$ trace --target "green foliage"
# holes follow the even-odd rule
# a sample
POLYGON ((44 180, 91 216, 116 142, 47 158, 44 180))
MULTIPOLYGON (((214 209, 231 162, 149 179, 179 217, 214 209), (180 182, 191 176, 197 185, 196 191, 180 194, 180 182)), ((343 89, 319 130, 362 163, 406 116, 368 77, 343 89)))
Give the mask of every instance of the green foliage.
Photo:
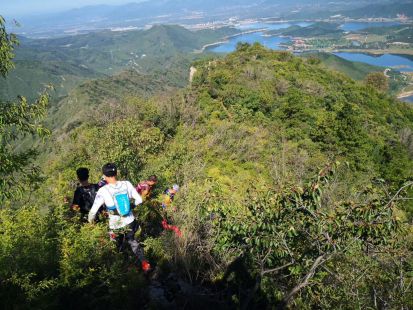
POLYGON ((61 254, 60 267, 62 280, 63 284, 69 285, 73 283, 77 283, 78 288, 87 287, 94 283, 97 283, 99 278, 110 273, 111 263, 113 256, 113 245, 107 237, 107 227, 103 226, 94 227, 90 225, 86 225, 79 229, 75 226, 69 227, 61 237, 61 254))
MULTIPOLYGON (((411 115, 411 108, 403 106, 341 75, 327 71, 310 60, 309 64, 298 58, 289 59, 288 53, 279 53, 266 50, 259 46, 239 46, 237 53, 229 55, 224 61, 209 62, 200 66, 193 85, 199 88, 213 100, 216 107, 215 112, 240 122, 257 123, 272 123, 281 128, 280 135, 295 141, 299 141, 303 148, 313 154, 316 149, 340 159, 344 158, 352 163, 357 170, 373 172, 380 170, 379 166, 390 157, 384 156, 386 145, 391 139, 391 145, 399 145, 398 131, 404 126, 412 126, 407 117, 396 123, 391 121, 392 115, 411 115)), ((382 177, 389 179, 400 174, 395 170, 382 177)), ((409 160, 400 165, 403 169, 412 164, 409 160)), ((212 108, 210 99, 207 104, 212 108)))
POLYGON ((121 172, 123 177, 127 179, 131 178, 137 180, 137 173, 141 170, 143 165, 147 162, 147 156, 160 152, 163 141, 163 133, 157 128, 145 128, 133 119, 112 123, 105 131, 97 133, 97 138, 91 141, 94 148, 100 151, 96 154, 101 161, 112 161, 117 163, 121 172))
POLYGON ((310 62, 313 56, 318 59, 329 69, 344 73, 350 77, 355 80, 363 80, 369 73, 373 72, 384 71, 384 68, 379 67, 359 62, 352 62, 339 57, 333 54, 327 53, 319 53, 315 54, 307 54, 303 57, 308 57, 310 62))
MULTIPOLYGON (((122 81, 127 85, 127 90, 120 88, 120 78, 115 84, 105 88, 105 85, 97 85, 100 89, 93 89, 93 85, 86 83, 83 88, 88 88, 88 91, 98 97, 110 96, 128 93, 134 89, 130 87, 130 82, 134 82, 133 86, 140 86, 140 81, 135 76, 139 76, 143 80, 149 75, 154 76, 150 84, 144 85, 150 89, 154 89, 159 83, 182 87, 186 85, 188 77, 187 68, 192 60, 204 56, 192 52, 201 50, 204 45, 218 41, 224 37, 239 32, 235 29, 226 27, 213 30, 190 31, 180 26, 172 25, 155 25, 152 29, 120 32, 109 31, 93 32, 86 34, 59 38, 37 39, 22 38, 20 46, 16 50, 15 69, 6 80, 0 80, 0 96, 10 100, 23 93, 30 99, 36 98, 38 90, 44 88, 44 85, 52 85, 55 91, 50 94, 56 102, 66 95, 77 96, 70 92, 77 86, 91 79, 98 78, 103 80, 100 84, 108 84, 108 76, 112 76, 129 70, 133 72, 129 78, 122 73, 122 81)), ((13 47, 12 35, 7 46, 13 47)), ((90 101, 96 101, 92 97, 90 101)))
POLYGON ((15 47, 18 43, 16 36, 12 34, 7 33, 5 26, 5 20, 0 14, 0 70, 0 74, 5 78, 7 74, 14 66, 12 60, 15 56, 13 52, 15 47))
MULTIPOLYGON (((105 224, 80 226, 59 204, 65 196, 71 195, 76 183, 75 170, 81 166, 91 167, 91 182, 96 182, 105 161, 116 161, 121 168, 121 176, 135 183, 154 173, 160 180, 153 199, 134 211, 142 225, 137 235, 145 244, 148 256, 163 279, 178 277, 192 283, 197 291, 202 286, 214 288, 203 294, 224 308, 263 308, 277 305, 308 309, 316 307, 331 308, 407 307, 411 305, 412 287, 411 220, 406 212, 412 168, 411 137, 413 114, 411 107, 340 74, 329 71, 316 61, 298 58, 287 52, 274 52, 257 45, 240 44, 236 52, 221 59, 200 61, 195 64, 197 70, 191 86, 174 94, 147 98, 120 98, 115 102, 95 101, 85 121, 73 126, 65 135, 53 135, 53 150, 42 159, 47 178, 32 197, 43 210, 24 208, 17 210, 6 209, 0 213, 3 232, 0 284, 9 305, 29 304, 46 308, 62 302, 72 307, 107 308, 131 308, 148 304, 146 285, 142 274, 126 268, 131 262, 127 253, 117 254, 105 235, 105 224), (173 203, 175 211, 167 211, 171 221, 183 231, 180 239, 170 231, 161 232, 160 193, 174 182, 182 186, 173 203), (20 264, 28 254, 24 251, 15 254, 21 245, 31 249, 32 243, 40 249, 33 257, 40 263, 23 265, 22 273, 15 274, 9 267, 12 253, 20 264), (337 160, 349 163, 340 169, 333 165, 319 171, 325 164, 337 160), (42 244, 33 239, 41 235, 42 244)), ((174 292, 176 299, 189 299, 184 293, 174 292)), ((107 83, 122 84, 122 78, 117 77, 107 83)), ((84 91, 100 83, 91 83, 84 91)), ((160 34, 167 30, 155 29, 160 34)))
POLYGON ((228 297, 241 307, 293 302, 294 307, 309 308, 322 304, 326 307, 335 307, 338 299, 345 308, 351 293, 357 291, 357 299, 349 307, 367 307, 377 303, 397 305, 412 303, 409 298, 399 299, 407 293, 405 285, 410 279, 399 285, 393 274, 409 270, 410 255, 404 256, 408 248, 397 241, 406 234, 396 214, 404 213, 388 202, 390 198, 381 186, 395 188, 411 178, 411 161, 408 157, 408 149, 401 145, 398 131, 405 126, 411 128, 411 107, 397 102, 343 76, 324 69, 317 62, 300 60, 287 53, 271 52, 257 45, 240 44, 235 53, 228 55, 225 59, 198 63, 191 92, 202 113, 198 126, 180 129, 175 137, 173 149, 169 148, 167 153, 175 159, 191 152, 204 170, 189 160, 178 163, 174 160, 168 167, 175 170, 188 187, 176 202, 180 209, 177 219, 185 234, 184 244, 176 255, 191 275, 203 273, 204 277, 239 292, 228 297), (339 176, 326 173, 315 179, 309 179, 317 167, 333 158, 340 158, 350 162, 349 170, 339 176), (375 254, 390 251, 404 263, 396 265, 389 256, 375 254), (354 276, 352 257, 359 257, 357 268, 362 275, 354 276), (379 177, 385 179, 385 184, 378 184, 373 180, 379 177), (380 270, 387 267, 391 270, 383 276, 380 270), (192 168, 193 172, 190 177, 184 172, 192 168), (403 119, 395 120, 394 115, 400 115, 403 119), (289 296, 295 287, 300 288, 289 296), (178 154, 170 151, 182 150, 178 154))
MULTIPOLYGON (((19 97, 17 102, 0 102, 0 173, 2 177, 0 183, 0 203, 4 203, 5 199, 9 199, 22 194, 26 185, 31 183, 35 183, 39 181, 38 176, 39 172, 37 167, 33 163, 36 153, 34 148, 19 150, 17 146, 19 141, 27 135, 36 136, 43 138, 50 133, 44 126, 42 122, 47 112, 48 100, 48 96, 44 94, 37 99, 35 103, 28 103, 24 97, 19 97)), ((12 69, 13 48, 17 43, 16 36, 7 34, 4 24, 4 20, 0 15, 0 73, 5 77, 11 67, 12 69)))
MULTIPOLYGON (((216 217, 212 224, 217 235, 215 247, 221 251, 233 252, 234 258, 242 256, 251 271, 263 284, 267 302, 272 304, 280 301, 279 296, 283 296, 304 279, 313 265, 321 258, 319 267, 323 264, 329 265, 330 274, 317 270, 311 281, 317 286, 308 290, 305 296, 306 308, 311 308, 312 303, 316 306, 319 302, 326 303, 331 297, 323 292, 332 285, 331 289, 336 289, 336 282, 331 279, 331 273, 339 273, 334 263, 329 263, 330 260, 339 259, 349 254, 357 253, 361 254, 364 249, 374 252, 379 251, 396 235, 400 225, 395 219, 392 207, 388 205, 384 194, 373 187, 359 194, 365 202, 361 204, 354 201, 340 201, 331 206, 323 201, 323 192, 333 176, 335 167, 331 166, 320 172, 319 176, 303 188, 298 187, 281 192, 262 194, 255 189, 246 197, 245 212, 242 213, 231 205, 217 205, 212 210, 216 217)), ((342 279, 346 278, 346 274, 339 274, 342 279)), ((282 301, 288 303, 288 298, 282 301)))
POLYGON ((376 73, 372 73, 368 74, 365 78, 365 81, 366 85, 370 86, 378 90, 379 91, 386 92, 389 88, 389 83, 387 77, 381 72, 374 72, 376 73))
MULTIPOLYGON (((77 63, 69 61, 65 62, 53 61, 37 61, 26 59, 15 60, 15 68, 8 74, 7 78, 0 81, 0 95, 3 99, 12 100, 19 94, 25 94, 27 98, 31 100, 37 98, 39 90, 44 89, 46 85, 50 86, 54 89, 50 93, 51 97, 56 100, 61 97, 66 95, 77 85, 86 79, 90 79, 102 76, 90 69, 81 66, 77 63)), ((24 42, 16 51, 18 56, 20 49, 24 49, 24 42)))
POLYGON ((120 302, 124 309, 132 308, 141 302, 134 299, 145 297, 144 280, 137 272, 132 262, 127 266, 128 261, 123 259, 121 254, 117 253, 113 243, 109 241, 106 224, 94 226, 90 225, 82 226, 75 222, 70 224, 62 206, 46 212, 34 207, 24 207, 16 211, 7 208, 0 211, 1 232, 0 251, 0 296, 4 305, 22 308, 56 308, 64 302, 66 306, 109 309, 118 308, 120 302))
POLYGON ((17 305, 23 302, 23 300, 32 300, 39 296, 46 294, 49 288, 56 285, 55 275, 58 265, 56 242, 52 241, 57 237, 57 231, 53 229, 52 218, 46 218, 35 207, 25 207, 16 212, 7 208, 0 211, 1 233, 1 251, 0 258, 1 274, 2 300, 6 301, 6 304, 13 304, 17 305))
MULTIPOLYGON (((302 55, 309 60, 307 60, 309 63, 314 62, 313 58, 315 58, 328 68, 345 74, 354 79, 360 81, 365 80, 367 76, 371 73, 378 73, 383 72, 385 68, 371 65, 365 63, 348 61, 332 54, 328 53, 309 53, 302 55)), ((403 87, 407 86, 406 77, 398 71, 394 70, 389 70, 386 74, 391 77, 387 79, 388 89, 382 88, 386 91, 389 91, 390 94, 396 94, 401 91, 403 87)))

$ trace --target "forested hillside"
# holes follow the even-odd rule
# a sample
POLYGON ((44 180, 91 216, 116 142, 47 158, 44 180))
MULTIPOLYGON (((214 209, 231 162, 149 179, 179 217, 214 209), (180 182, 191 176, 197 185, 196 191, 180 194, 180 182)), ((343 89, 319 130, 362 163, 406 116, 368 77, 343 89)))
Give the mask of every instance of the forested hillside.
MULTIPOLYGON (((413 308, 413 243, 411 190, 413 165, 413 108, 374 88, 327 69, 313 57, 300 58, 286 52, 275 52, 258 45, 240 44, 235 52, 224 57, 193 62, 196 71, 191 84, 179 90, 173 89, 158 75, 158 80, 128 72, 113 78, 85 83, 77 89, 92 108, 82 116, 82 106, 73 104, 70 93, 61 107, 53 107, 55 115, 75 115, 78 124, 65 123, 66 135, 50 133, 48 155, 37 162, 41 169, 36 178, 28 178, 11 167, 12 180, 1 187, 5 194, 0 212, 0 299, 7 308, 84 308, 99 309, 176 308, 199 309, 330 308, 413 308), (75 189, 75 170, 81 166, 90 167, 93 180, 97 181, 106 162, 117 162, 122 177, 135 183, 154 173, 160 180, 155 196, 170 184, 177 183, 182 187, 175 199, 174 221, 182 231, 182 237, 160 229, 159 201, 155 198, 134 210, 142 227, 138 235, 155 270, 149 277, 131 266, 131 258, 126 254, 117 253, 107 237, 107 223, 81 224, 63 200, 75 189), (13 180, 23 185, 19 195, 13 192, 13 180), (100 100, 97 94, 116 100, 100 100)), ((43 118, 44 106, 40 100, 32 112, 34 125, 28 125, 28 134, 43 133, 36 117, 43 118)), ((1 133, 21 129, 17 111, 0 124, 1 133)), ((13 145, 2 151, 9 163, 17 159, 9 156, 15 150, 13 145)), ((4 111, 13 111, 14 106, 4 105, 4 111)))
POLYGON ((303 27, 297 25, 289 27, 285 29, 279 29, 266 32, 270 35, 282 35, 294 37, 320 37, 327 36, 334 37, 340 35, 345 31, 339 28, 339 24, 330 23, 322 22, 318 22, 309 26, 303 27))
POLYGON ((223 28, 212 30, 191 31, 179 26, 169 25, 170 26, 157 25, 147 30, 119 31, 121 32, 107 31, 93 32, 88 34, 50 39, 34 39, 21 38, 19 47, 15 51, 16 55, 15 60, 16 70, 11 71, 7 80, 0 81, 0 94, 2 98, 12 99, 23 93, 30 98, 35 98, 38 92, 50 85, 55 89, 49 93, 55 99, 66 95, 76 86, 87 80, 94 78, 102 78, 120 73, 125 70, 131 69, 141 74, 167 75, 176 85, 184 86, 187 80, 187 73, 184 80, 177 70, 187 69, 188 65, 197 55, 192 52, 202 49, 203 45, 221 40, 225 36, 240 32, 232 28, 223 28), (178 64, 184 64, 178 68, 178 64))

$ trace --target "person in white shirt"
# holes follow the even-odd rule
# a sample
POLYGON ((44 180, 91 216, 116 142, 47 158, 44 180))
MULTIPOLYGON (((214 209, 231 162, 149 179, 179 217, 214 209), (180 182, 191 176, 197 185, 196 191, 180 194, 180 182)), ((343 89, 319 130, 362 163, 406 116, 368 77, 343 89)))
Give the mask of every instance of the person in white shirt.
POLYGON ((111 239, 117 242, 118 248, 122 251, 126 240, 141 265, 142 269, 146 271, 150 270, 150 264, 145 260, 143 250, 135 239, 135 234, 138 228, 138 226, 130 206, 130 199, 133 199, 136 206, 142 203, 142 198, 133 186, 129 181, 117 181, 117 169, 116 165, 112 163, 108 163, 101 168, 107 184, 98 190, 92 207, 88 215, 88 219, 90 223, 94 222, 100 207, 104 204, 109 214, 109 234, 111 239))

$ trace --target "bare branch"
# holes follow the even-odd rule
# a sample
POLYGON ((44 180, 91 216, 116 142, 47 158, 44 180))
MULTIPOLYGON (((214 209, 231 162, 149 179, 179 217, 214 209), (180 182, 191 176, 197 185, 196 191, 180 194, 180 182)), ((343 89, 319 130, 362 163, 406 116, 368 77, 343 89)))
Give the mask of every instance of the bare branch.
POLYGON ((325 256, 326 255, 322 255, 318 257, 317 257, 309 271, 299 284, 294 287, 283 299, 280 303, 278 307, 280 309, 284 309, 289 303, 294 296, 295 295, 302 289, 308 285, 310 280, 314 275, 317 268, 326 261, 325 256))
POLYGON ((265 270, 264 269, 261 273, 261 276, 263 276, 270 273, 276 272, 280 270, 284 269, 289 266, 293 264, 293 262, 289 262, 291 263, 288 263, 282 266, 276 268, 265 270))
MULTIPOLYGON (((281 270, 293 264, 293 262, 281 266, 273 269, 265 270, 261 271, 261 273, 257 276, 255 284, 253 288, 248 295, 245 302, 242 306, 241 309, 248 309, 248 306, 251 301, 260 287, 261 281, 263 276, 267 274, 281 270)), ((271 251, 270 251, 266 254, 268 255, 271 251)))
POLYGON ((398 190, 397 192, 391 199, 387 204, 386 207, 389 207, 394 200, 399 196, 402 191, 411 186, 413 186, 413 181, 407 183, 398 190))

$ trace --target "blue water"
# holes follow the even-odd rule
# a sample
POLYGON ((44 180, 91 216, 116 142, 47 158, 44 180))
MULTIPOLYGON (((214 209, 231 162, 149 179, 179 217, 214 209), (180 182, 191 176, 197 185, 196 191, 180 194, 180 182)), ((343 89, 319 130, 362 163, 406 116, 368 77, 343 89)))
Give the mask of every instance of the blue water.
POLYGON ((363 22, 352 22, 348 23, 345 23, 339 27, 345 31, 356 31, 367 28, 378 27, 383 27, 387 26, 387 27, 391 26, 400 25, 400 23, 396 22, 369 22, 371 23, 363 22))
POLYGON ((388 67, 401 71, 413 72, 413 61, 409 59, 397 55, 387 54, 376 56, 366 54, 358 53, 348 53, 340 52, 338 53, 333 53, 336 55, 347 60, 361 62, 377 66, 388 67))
POLYGON ((294 25, 299 25, 297 26, 305 27, 309 26, 314 23, 306 22, 300 22, 298 23, 276 23, 272 24, 268 23, 260 23, 242 24, 237 26, 236 28, 241 30, 248 31, 248 30, 261 29, 273 30, 284 29, 294 25))
MULTIPOLYGON (((229 53, 235 50, 238 43, 240 42, 254 44, 252 43, 258 42, 264 46, 275 50, 279 50, 286 49, 279 44, 283 43, 290 41, 289 39, 284 37, 269 36, 265 36, 264 32, 257 32, 253 33, 245 34, 233 37, 227 42, 214 47, 209 48, 208 50, 213 52, 222 53, 229 53)), ((302 27, 306 27, 312 24, 308 22, 300 22, 298 23, 276 23, 272 24, 266 23, 259 23, 243 24, 236 27, 238 29, 244 31, 255 30, 259 29, 274 30, 287 28, 294 25, 298 25, 302 27)))
MULTIPOLYGON (((281 50, 286 49, 279 45, 287 42, 291 39, 284 37, 270 36, 265 36, 265 32, 256 32, 233 37, 230 38, 227 42, 208 48, 209 51, 220 53, 229 53, 235 50, 238 43, 240 42, 244 42, 252 44, 258 42, 267 47, 276 50, 281 50)), ((413 72, 413 61, 398 55, 387 54, 379 56, 374 56, 361 53, 334 53, 338 56, 348 60, 362 62, 373 65, 395 69, 401 71, 413 72)), ((289 27, 293 25, 299 25, 304 27, 312 24, 304 22, 302 23, 273 23, 275 24, 259 23, 239 25, 237 28, 244 31, 259 29, 275 30, 289 27)), ((379 22, 374 23, 346 23, 341 26, 345 30, 350 29, 355 30, 369 27, 390 26, 400 24, 395 22, 379 22)))
POLYGON ((401 98, 400 100, 405 102, 412 103, 413 103, 413 96, 411 96, 409 97, 401 98))
POLYGON ((252 43, 258 42, 264 46, 271 49, 276 50, 286 49, 282 47, 278 44, 284 43, 289 41, 289 38, 277 37, 265 37, 262 32, 257 32, 259 33, 254 33, 246 34, 238 36, 232 38, 227 42, 211 48, 207 50, 219 53, 229 53, 235 50, 238 43, 240 42, 254 44, 252 43))

